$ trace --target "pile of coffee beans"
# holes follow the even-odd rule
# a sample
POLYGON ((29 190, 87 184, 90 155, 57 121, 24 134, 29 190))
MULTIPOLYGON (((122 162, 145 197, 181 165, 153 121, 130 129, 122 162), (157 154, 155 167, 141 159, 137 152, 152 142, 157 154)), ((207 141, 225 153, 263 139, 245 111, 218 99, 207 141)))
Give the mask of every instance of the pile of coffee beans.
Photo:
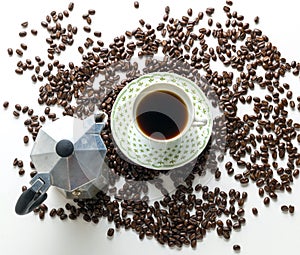
MULTIPOLYGON (((126 31, 123 35, 115 37, 107 48, 101 39, 101 31, 91 29, 92 17, 97 12, 91 9, 81 17, 88 23, 81 30, 88 35, 84 44, 78 47, 78 51, 82 56, 82 63, 78 66, 71 61, 67 64, 60 63, 59 56, 68 47, 74 47, 74 36, 79 30, 76 25, 63 26, 62 21, 68 18, 74 7, 73 3, 69 4, 68 9, 61 12, 52 11, 40 25, 49 32, 49 37, 45 39, 49 46, 47 50, 48 58, 47 63, 38 56, 18 62, 15 72, 20 76, 26 71, 33 72, 31 79, 33 83, 40 83, 38 103, 46 106, 45 113, 49 119, 56 120, 56 113, 50 113, 52 106, 57 105, 63 107, 63 114, 83 118, 91 114, 96 110, 103 110, 110 116, 111 109, 118 94, 128 83, 143 74, 159 71, 175 72, 192 80, 200 86, 214 106, 224 114, 214 119, 214 131, 209 144, 196 161, 184 166, 188 176, 170 174, 176 188, 172 194, 162 186, 161 177, 168 172, 162 171, 155 171, 131 164, 124 159, 113 142, 109 122, 101 134, 108 150, 106 160, 111 172, 109 187, 105 191, 101 191, 92 199, 74 199, 74 204, 67 203, 64 208, 52 209, 49 214, 62 220, 74 220, 81 216, 87 222, 98 223, 101 218, 106 218, 110 222, 114 222, 116 228, 133 229, 141 240, 146 236, 155 238, 159 243, 178 247, 187 246, 196 247, 197 241, 203 239, 209 230, 215 230, 218 236, 229 239, 232 232, 241 228, 246 223, 243 206, 247 199, 247 193, 232 189, 227 192, 217 187, 211 189, 207 186, 195 182, 197 176, 201 176, 206 171, 213 172, 216 179, 227 173, 243 186, 255 184, 265 205, 277 199, 280 192, 291 192, 293 180, 299 176, 300 156, 298 149, 300 141, 300 125, 290 115, 290 111, 300 111, 300 96, 294 94, 285 79, 288 74, 299 76, 300 63, 294 61, 288 62, 262 31, 244 20, 244 16, 233 10, 233 1, 227 0, 223 8, 226 19, 224 23, 214 19, 215 8, 210 7, 203 11, 188 9, 185 15, 179 18, 171 17, 171 8, 167 5, 160 23, 151 25, 141 19, 137 27, 126 31), (151 202, 147 196, 148 190, 148 183, 152 183, 162 192, 162 199, 151 202), (135 55, 140 59, 146 58, 144 68, 132 61, 135 55), (248 105, 248 112, 242 115, 238 110, 240 105, 248 105), (225 163, 225 167, 220 167, 219 161, 223 161, 226 152, 231 160, 225 163), (121 178, 126 181, 121 189, 116 189, 115 184, 121 178), (223 71, 213 70, 214 62, 223 64, 223 71), (96 88, 92 85, 99 76, 104 77, 96 88), (260 96, 250 96, 253 90, 261 91, 260 96), (217 46, 209 45, 208 38, 215 41, 217 46), (117 71, 121 71, 126 74, 123 81, 117 71), (165 57, 161 60, 156 60, 161 51, 165 57), (202 21, 206 15, 207 24, 202 21)), ((16 105, 13 114, 17 119, 21 112, 30 116, 24 123, 34 140, 45 119, 44 116, 35 116, 32 109, 16 105)), ((8 55, 13 57, 14 51, 20 58, 28 47, 22 42, 19 49, 7 49, 8 55)), ((43 219, 48 208, 43 205, 34 211, 43 219)), ((283 205, 280 210, 293 214, 295 209, 293 205, 283 205)), ((20 38, 27 36, 27 22, 23 22, 20 38)), ((109 229, 107 233, 109 237, 113 236, 115 229, 109 229)), ((31 35, 38 36, 38 30, 31 29, 31 35)), ((233 249, 238 252, 242 247, 234 244, 233 249)), ((252 207, 252 213, 258 216, 258 210, 252 207)), ((254 23, 259 24, 259 17, 254 17, 254 23)), ((139 8, 139 3, 134 1, 134 8, 139 8)), ((8 108, 10 103, 4 102, 3 107, 8 108)), ((29 142, 27 135, 23 143, 29 142)), ((13 164, 19 166, 19 159, 13 164)))

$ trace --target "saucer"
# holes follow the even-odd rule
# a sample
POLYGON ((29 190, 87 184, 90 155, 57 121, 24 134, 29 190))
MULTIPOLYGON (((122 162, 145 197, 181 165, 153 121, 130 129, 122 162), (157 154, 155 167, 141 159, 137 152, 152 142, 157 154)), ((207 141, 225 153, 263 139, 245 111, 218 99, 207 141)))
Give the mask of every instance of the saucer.
POLYGON ((114 141, 123 154, 134 163, 147 168, 157 170, 168 170, 180 167, 188 163, 200 155, 206 146, 210 138, 212 131, 212 115, 208 100, 200 88, 193 82, 179 75, 171 73, 158 72, 144 75, 129 83, 119 94, 113 106, 111 114, 111 130, 114 141), (174 146, 162 149, 152 147, 150 142, 136 129, 132 115, 134 102, 140 91, 147 87, 162 82, 175 84, 183 89, 191 97, 195 110, 195 115, 200 119, 207 119, 206 126, 192 126, 184 135, 180 144, 175 144, 174 146))

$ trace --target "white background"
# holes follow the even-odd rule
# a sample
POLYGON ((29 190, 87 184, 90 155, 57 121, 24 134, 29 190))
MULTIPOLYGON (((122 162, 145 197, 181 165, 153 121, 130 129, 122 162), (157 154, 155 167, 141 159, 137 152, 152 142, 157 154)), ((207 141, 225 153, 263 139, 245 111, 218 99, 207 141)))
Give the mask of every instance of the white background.
MULTIPOLYGON (((240 244, 242 248, 241 253, 246 255, 261 254, 298 254, 300 226, 300 184, 298 179, 294 182, 292 194, 279 194, 278 202, 273 202, 266 208, 257 194, 257 188, 252 184, 244 189, 224 172, 217 185, 225 190, 235 187, 248 192, 249 197, 245 206, 247 224, 239 231, 234 231, 229 241, 219 238, 215 231, 208 232, 203 241, 198 242, 197 249, 183 247, 182 249, 163 247, 155 239, 141 241, 134 232, 120 229, 111 240, 106 237, 107 227, 115 227, 103 219, 98 225, 86 223, 82 220, 72 221, 62 221, 50 218, 48 214, 43 222, 35 215, 17 216, 14 212, 15 202, 20 194, 22 185, 29 185, 29 157, 33 141, 24 147, 22 140, 27 131, 23 125, 24 116, 16 121, 12 115, 14 103, 26 104, 42 113, 43 108, 37 105, 38 84, 32 84, 29 73, 22 76, 16 75, 14 71, 18 58, 15 53, 12 58, 7 55, 7 47, 17 48, 22 41, 29 45, 24 59, 39 55, 43 57, 46 50, 45 32, 39 24, 51 10, 62 11, 67 8, 69 2, 60 0, 44 1, 31 0, 23 1, 11 0, 2 2, 1 11, 0 69, 1 79, 0 104, 9 99, 11 105, 6 111, 0 106, 0 120, 1 126, 0 139, 1 143, 0 176, 0 254, 13 255, 62 254, 66 255, 127 254, 178 254, 182 252, 186 254, 234 254, 232 248, 233 244, 240 244), (16 156, 25 162, 26 175, 21 178, 16 171, 12 166, 12 161, 16 156), (281 213, 280 206, 284 204, 294 204, 296 209, 294 215, 281 213), (24 21, 29 21, 28 34, 24 40, 17 35, 22 29, 20 24, 24 21), (39 37, 33 37, 29 32, 32 27, 38 29, 39 37), (259 215, 255 217, 251 212, 253 205, 259 209, 259 215)), ((164 8, 167 4, 171 6, 171 16, 181 18, 189 7, 193 7, 195 15, 199 11, 205 11, 206 7, 213 7, 217 9, 213 20, 224 19, 223 6, 226 1, 140 1, 140 9, 135 9, 132 1, 123 0, 95 1, 78 1, 67 22, 78 25, 79 31, 85 23, 80 16, 92 8, 96 10, 96 14, 93 18, 92 28, 103 32, 102 40, 108 44, 115 36, 123 34, 127 29, 132 30, 138 26, 138 19, 143 18, 155 27, 162 19, 164 8)), ((288 61, 300 59, 299 47, 300 43, 299 30, 300 25, 298 0, 275 1, 259 0, 240 0, 233 3, 232 9, 245 16, 245 20, 252 25, 255 16, 260 16, 260 22, 257 27, 261 28, 288 61)), ((63 206, 66 201, 54 188, 48 192, 47 204, 50 208, 63 206)), ((75 47, 64 55, 65 62, 72 61, 79 65, 79 55, 75 47)), ((74 46, 80 46, 86 37, 77 35, 74 46)), ((287 79, 299 91, 299 78, 287 79)), ((214 182, 210 181, 209 186, 214 187, 214 182)))

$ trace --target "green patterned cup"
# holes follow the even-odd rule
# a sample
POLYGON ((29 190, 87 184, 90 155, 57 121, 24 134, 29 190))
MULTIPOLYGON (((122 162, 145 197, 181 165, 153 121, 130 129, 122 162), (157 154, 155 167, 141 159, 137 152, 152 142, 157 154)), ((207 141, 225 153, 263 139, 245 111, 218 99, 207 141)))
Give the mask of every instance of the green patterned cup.
POLYGON ((208 119, 201 119, 195 115, 195 112, 192 100, 188 94, 181 88, 174 83, 159 82, 140 91, 133 104, 132 118, 136 128, 149 144, 152 148, 159 149, 166 149, 174 146, 180 144, 182 139, 188 130, 193 126, 199 127, 206 125, 208 119), (168 138, 165 133, 172 132, 171 129, 175 129, 176 134, 168 138), (139 112, 140 105, 146 101, 147 105, 143 107, 143 111, 139 112), (186 115, 181 117, 182 121, 182 125, 179 124, 179 115, 186 115), (162 127, 165 119, 165 125, 171 127, 162 127), (151 132, 146 133, 144 130, 151 130, 151 132), (168 100, 168 102, 163 102, 163 100, 168 100), (148 125, 153 127, 151 128, 146 126, 148 125), (141 120, 138 122, 139 116, 141 120), (147 116, 142 118, 141 116, 147 116))
POLYGON ((210 107, 210 103, 200 88, 194 82, 179 75, 172 73, 159 72, 155 73, 146 74, 134 80, 124 87, 124 88, 119 94, 113 106, 111 114, 111 129, 114 142, 124 157, 131 162, 144 167, 157 170, 169 170, 181 167, 194 160, 205 148, 211 136, 213 123, 212 114, 210 107), (181 129, 179 134, 170 139, 153 139, 143 132, 136 122, 136 107, 140 104, 141 100, 152 92, 152 91, 165 90, 173 92, 185 103, 188 114, 188 120, 185 126, 181 129))

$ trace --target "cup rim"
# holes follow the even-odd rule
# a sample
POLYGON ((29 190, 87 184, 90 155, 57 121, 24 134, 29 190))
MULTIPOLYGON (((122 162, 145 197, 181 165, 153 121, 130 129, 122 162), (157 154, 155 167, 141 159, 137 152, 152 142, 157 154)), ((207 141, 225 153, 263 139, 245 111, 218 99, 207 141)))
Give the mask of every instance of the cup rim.
MULTIPOLYGON (((164 144, 179 140, 180 139, 184 136, 191 126, 193 122, 194 118, 194 107, 191 99, 189 95, 180 87, 175 83, 169 82, 158 82, 154 84, 151 84, 153 85, 147 87, 140 91, 139 95, 136 97, 134 101, 132 113, 134 125, 137 131, 146 139, 150 141, 162 144, 164 144), (140 128, 137 122, 136 117, 136 112, 138 104, 142 101, 141 100, 148 94, 144 92, 150 89, 152 88, 162 84, 176 86, 176 89, 180 91, 180 93, 184 94, 186 98, 186 99, 183 99, 183 100, 187 107, 188 115, 189 117, 185 126, 183 130, 176 136, 169 139, 156 139, 149 136, 144 133, 140 128), (144 97, 143 95, 142 97, 143 93, 145 93, 144 97), (189 102, 186 102, 187 98, 189 102)), ((182 99, 182 96, 177 93, 169 89, 166 89, 158 87, 158 88, 153 90, 153 91, 160 90, 168 90, 173 93, 175 94, 182 99)))

